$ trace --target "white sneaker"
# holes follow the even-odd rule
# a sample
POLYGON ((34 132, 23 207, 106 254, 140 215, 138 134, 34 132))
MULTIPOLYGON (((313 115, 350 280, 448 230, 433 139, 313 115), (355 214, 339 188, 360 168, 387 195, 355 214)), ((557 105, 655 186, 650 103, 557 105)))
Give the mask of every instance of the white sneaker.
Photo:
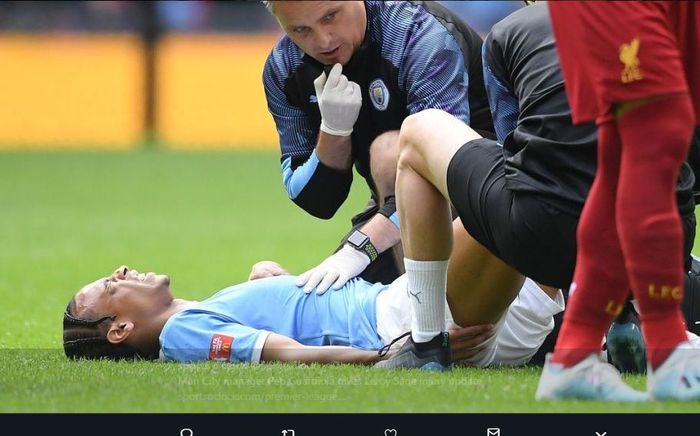
POLYGON ((653 399, 662 400, 672 400, 685 401, 700 400, 700 350, 687 341, 680 343, 664 362, 654 372, 649 367, 647 383, 649 394, 653 399))
POLYGON ((536 400, 550 399, 575 399, 629 402, 645 402, 648 397, 646 393, 634 390, 623 382, 618 371, 611 365, 600 360, 598 353, 593 353, 577 364, 567 369, 561 364, 551 362, 551 353, 546 356, 546 360, 536 393, 536 400))

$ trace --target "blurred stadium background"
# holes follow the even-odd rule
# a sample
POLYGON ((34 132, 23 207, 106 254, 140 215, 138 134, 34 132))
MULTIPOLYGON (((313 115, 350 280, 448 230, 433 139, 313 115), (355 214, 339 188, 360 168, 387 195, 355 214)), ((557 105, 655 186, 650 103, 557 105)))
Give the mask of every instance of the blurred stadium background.
MULTIPOLYGON (((532 403, 539 369, 456 370, 449 374, 378 373, 370 368, 279 365, 246 366, 209 364, 193 365, 66 361, 62 349, 61 315, 69 299, 81 285, 109 273, 120 264, 170 274, 178 297, 204 299, 217 290, 246 279, 253 262, 274 258, 296 274, 314 265, 332 251, 349 227, 349 218, 365 204, 369 193, 357 177, 350 197, 332 221, 321 221, 309 216, 287 199, 281 181, 276 133, 265 103, 261 74, 265 58, 281 34, 276 23, 259 2, 0 1, 0 299, 0 412, 384 412, 439 411, 446 412, 693 411, 691 404, 685 408, 667 404, 636 406, 581 403, 537 404, 532 403)), ((485 36, 491 25, 524 3, 523 2, 443 2, 485 36)), ((636 376, 631 383, 642 387, 644 379, 636 376)))
MULTIPOLYGON (((145 2, 109 1, 2 1, 0 5, 0 67, 4 79, 0 82, 0 149, 132 149, 151 146, 182 149, 276 149, 276 134, 271 118, 267 112, 261 80, 263 62, 281 32, 277 24, 258 1, 167 1, 145 2)), ((523 4, 519 2, 467 2, 445 1, 445 5, 455 10, 478 31, 486 33, 492 24, 523 4)))

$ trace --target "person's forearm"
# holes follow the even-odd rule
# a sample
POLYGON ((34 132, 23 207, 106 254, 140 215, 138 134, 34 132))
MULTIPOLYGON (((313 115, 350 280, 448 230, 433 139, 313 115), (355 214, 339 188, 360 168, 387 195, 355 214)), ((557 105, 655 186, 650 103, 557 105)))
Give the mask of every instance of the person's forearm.
POLYGON ((360 230, 367 236, 380 254, 400 242, 400 231, 391 220, 380 214, 375 214, 360 230))
POLYGON ((327 166, 333 169, 344 171, 350 170, 352 166, 352 149, 351 136, 338 136, 330 135, 320 130, 316 147, 316 154, 319 160, 327 166))
POLYGON ((302 348, 282 348, 267 352, 263 351, 263 360, 271 361, 309 363, 334 364, 340 363, 371 364, 376 363, 380 358, 376 351, 371 351, 361 350, 345 346, 305 346, 302 348))
POLYGON ((286 157, 282 163, 282 169, 284 185, 289 197, 296 204, 313 216, 323 219, 330 219, 340 207, 347 197, 350 191, 353 175, 352 169, 334 169, 319 159, 316 149, 308 157, 302 157, 306 160, 300 164, 301 156, 296 157, 296 162, 290 157, 286 157))
POLYGON ((319 347, 309 347, 314 349, 310 351, 317 353, 315 356, 315 361, 321 363, 348 363, 371 364, 376 363, 380 358, 376 351, 359 350, 351 347, 341 346, 323 346, 319 347))

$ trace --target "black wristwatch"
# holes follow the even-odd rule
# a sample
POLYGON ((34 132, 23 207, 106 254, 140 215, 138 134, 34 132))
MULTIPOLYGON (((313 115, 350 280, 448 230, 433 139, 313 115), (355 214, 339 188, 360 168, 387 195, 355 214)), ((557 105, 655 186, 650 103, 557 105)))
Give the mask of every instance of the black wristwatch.
POLYGON ((355 230, 350 235, 347 240, 348 244, 355 249, 364 253, 369 257, 370 263, 377 259, 378 253, 375 247, 371 242, 369 237, 365 234, 359 230, 355 230))

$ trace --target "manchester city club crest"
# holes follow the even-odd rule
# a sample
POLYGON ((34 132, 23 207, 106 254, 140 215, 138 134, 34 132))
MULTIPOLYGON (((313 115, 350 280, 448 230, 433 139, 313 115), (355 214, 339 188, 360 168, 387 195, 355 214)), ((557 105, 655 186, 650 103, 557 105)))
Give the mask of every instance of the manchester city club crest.
POLYGON ((372 103, 377 110, 383 111, 387 109, 390 97, 388 89, 384 82, 380 79, 376 79, 370 84, 369 89, 369 93, 370 99, 372 103))

